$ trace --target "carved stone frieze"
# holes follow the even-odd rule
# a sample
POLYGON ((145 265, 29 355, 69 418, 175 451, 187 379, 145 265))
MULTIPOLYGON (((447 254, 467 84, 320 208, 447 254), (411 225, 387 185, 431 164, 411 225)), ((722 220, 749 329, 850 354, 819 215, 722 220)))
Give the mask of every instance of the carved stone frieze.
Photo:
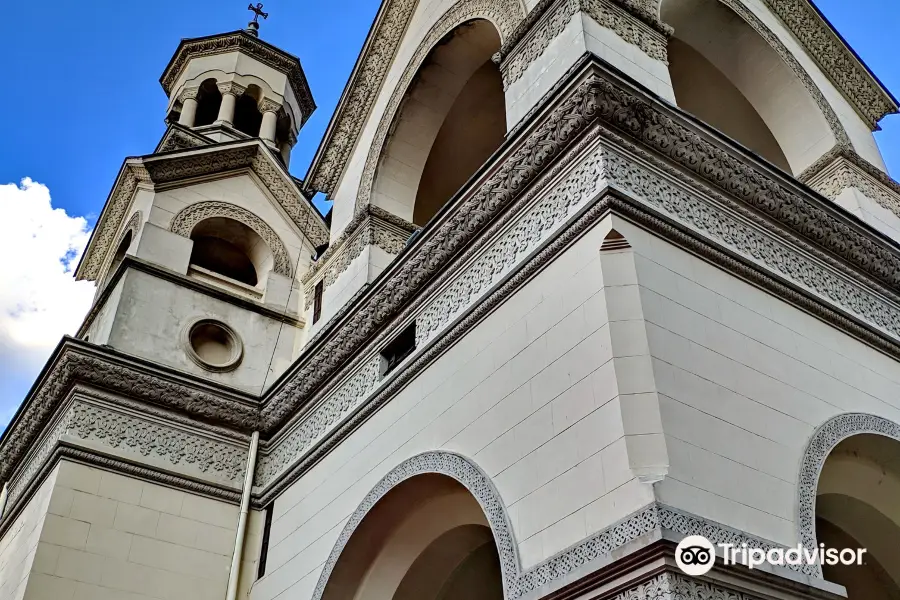
POLYGON ((202 38, 187 39, 182 41, 160 79, 161 84, 166 94, 170 94, 177 80, 189 61, 195 58, 234 51, 240 51, 248 54, 257 60, 285 74, 288 78, 302 113, 302 125, 310 116, 316 107, 301 65, 297 58, 243 31, 238 31, 224 34, 202 38))
POLYGON ((125 214, 129 211, 138 182, 144 181, 154 184, 169 184, 193 177, 205 176, 242 169, 252 169, 270 193, 313 246, 320 245, 328 241, 328 229, 323 220, 311 203, 300 191, 298 186, 275 157, 259 141, 232 142, 222 147, 203 148, 196 152, 171 153, 163 156, 155 155, 126 160, 77 271, 77 277, 81 279, 96 279, 109 253, 114 251, 113 244, 125 214))
POLYGON ((203 220, 216 217, 224 217, 232 219, 245 225, 255 232, 266 244, 272 252, 274 260, 273 272, 290 278, 292 274, 291 261, 283 242, 275 231, 261 219, 249 211, 238 206, 229 203, 216 201, 207 201, 189 205, 177 213, 173 218, 170 225, 170 231, 184 237, 189 237, 194 227, 203 220))
POLYGON ((782 20, 794 35, 805 47, 810 57, 818 63, 825 73, 854 105, 859 113, 865 118, 870 128, 874 130, 879 120, 886 115, 897 112, 897 102, 885 91, 824 20, 812 3, 807 0, 762 0, 782 20))
MULTIPOLYGON (((309 183, 313 188, 328 194, 332 194, 373 107, 392 63, 416 5, 416 0, 387 0, 380 12, 357 71, 350 80, 324 140, 310 171, 309 183)), ((388 128, 412 78, 428 53, 441 38, 456 26, 471 19, 482 18, 490 20, 499 30, 502 39, 506 39, 524 17, 523 5, 517 0, 462 0, 452 6, 431 28, 417 48, 393 91, 376 133, 377 146, 376 161, 388 128)))
POLYGON ((530 252, 534 250, 545 239, 547 235, 598 193, 606 183, 602 152, 598 148, 545 197, 524 215, 433 301, 428 304, 416 319, 417 347, 421 345, 447 324, 453 317, 476 301, 480 294, 505 275, 530 252))
POLYGON ((240 96, 246 91, 246 87, 233 81, 225 81, 217 84, 217 88, 221 94, 230 94, 236 96, 240 96))
POLYGON ((830 164, 808 179, 806 183, 815 190, 828 198, 835 199, 846 189, 851 188, 856 189, 885 209, 890 211, 900 219, 900 185, 878 170, 874 173, 859 166, 844 156, 834 158, 830 164))
POLYGON ((257 424, 258 411, 256 402, 223 392, 214 393, 199 386, 181 383, 138 366, 124 363, 105 355, 81 348, 72 340, 65 342, 57 357, 53 359, 47 372, 25 404, 22 414, 10 424, 12 435, 7 435, 0 449, 0 480, 6 480, 41 434, 43 429, 74 384, 78 383, 92 385, 109 392, 178 411, 186 412, 196 417, 231 426, 240 431, 252 430, 257 424))
POLYGON ((694 191, 689 192, 658 177, 635 160, 608 150, 606 154, 608 176, 611 185, 648 203, 672 218, 683 223, 731 249, 800 285, 820 297, 872 324, 900 340, 900 307, 887 303, 849 278, 841 277, 785 245, 778 237, 764 233, 715 208, 694 191))
POLYGON ((280 111, 282 107, 281 103, 269 98, 264 98, 259 102, 258 107, 261 113, 270 112, 276 113, 280 111))
POLYGON ((320 439, 336 424, 359 405, 375 388, 380 378, 380 356, 376 355, 346 381, 338 386, 317 408, 303 416, 290 432, 273 445, 271 451, 261 455, 255 475, 255 485, 264 486, 272 482, 275 477, 296 460, 316 441, 320 439))
MULTIPOLYGON (((874 434, 881 435, 900 441, 900 424, 878 416, 864 413, 846 413, 832 417, 817 428, 811 437, 802 458, 798 484, 798 508, 797 519, 800 542, 807 548, 817 547, 815 520, 816 498, 818 482, 821 471, 828 456, 838 443, 852 436, 862 434, 874 434)), ((822 577, 821 565, 810 566, 815 576, 822 577)))
POLYGON ((169 127, 155 150, 156 153, 188 149, 212 144, 214 141, 194 131, 184 128, 180 125, 172 124, 169 127))
POLYGON ((193 87, 184 87, 178 97, 178 101, 183 104, 187 100, 191 99, 192 100, 197 98, 199 94, 199 89, 198 85, 193 87))
MULTIPOLYGON (((714 543, 736 543, 767 549, 778 546, 771 543, 701 517, 658 503, 648 505, 633 514, 571 546, 562 552, 526 570, 522 568, 518 553, 518 545, 503 501, 490 479, 475 463, 460 455, 445 451, 433 451, 414 456, 404 461, 385 475, 365 497, 347 521, 320 573, 312 599, 320 599, 342 552, 358 527, 375 504, 396 486, 418 475, 435 473, 453 478, 465 487, 479 503, 491 528, 499 556, 505 600, 514 600, 559 580, 596 559, 610 558, 615 550, 643 536, 665 530, 682 536, 703 534, 714 543)), ((715 587, 711 584, 676 574, 663 573, 616 598, 626 599, 705 600, 751 600, 747 596, 715 587)))

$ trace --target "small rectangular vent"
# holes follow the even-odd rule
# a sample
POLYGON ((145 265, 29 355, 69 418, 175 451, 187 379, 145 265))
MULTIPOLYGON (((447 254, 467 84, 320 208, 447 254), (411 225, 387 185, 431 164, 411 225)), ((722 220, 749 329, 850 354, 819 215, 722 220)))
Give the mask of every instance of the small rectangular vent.
POLYGON ((416 346, 415 322, 412 322, 383 349, 381 353, 381 372, 382 376, 387 374, 414 351, 416 346))
POLYGON ((262 539, 258 564, 258 568, 257 579, 261 578, 265 575, 267 558, 272 521, 274 509, 274 504, 270 504, 265 510, 265 517, 264 526, 262 534, 262 539))
POLYGON ((313 324, 317 323, 321 316, 324 287, 324 280, 320 280, 316 285, 314 289, 313 310, 313 324))

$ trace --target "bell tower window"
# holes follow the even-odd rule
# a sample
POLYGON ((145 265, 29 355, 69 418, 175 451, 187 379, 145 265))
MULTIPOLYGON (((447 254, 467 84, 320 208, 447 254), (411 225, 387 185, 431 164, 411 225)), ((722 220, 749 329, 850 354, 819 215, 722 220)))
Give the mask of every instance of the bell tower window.
POLYGON ((261 96, 261 92, 260 88, 254 85, 250 85, 244 93, 237 98, 235 109, 234 124, 235 128, 251 137, 258 137, 260 133, 260 129, 262 121, 262 115, 258 107, 258 101, 261 96))
POLYGON ((274 258, 271 250, 257 233, 241 222, 225 217, 214 217, 199 222, 191 232, 190 237, 194 243, 190 260, 191 266, 205 275, 214 274, 251 287, 261 287, 274 264, 274 258))
POLYGON ((199 90, 197 99, 198 105, 194 125, 197 127, 211 124, 215 122, 222 102, 222 95, 218 89, 214 79, 207 79, 201 85, 199 90))

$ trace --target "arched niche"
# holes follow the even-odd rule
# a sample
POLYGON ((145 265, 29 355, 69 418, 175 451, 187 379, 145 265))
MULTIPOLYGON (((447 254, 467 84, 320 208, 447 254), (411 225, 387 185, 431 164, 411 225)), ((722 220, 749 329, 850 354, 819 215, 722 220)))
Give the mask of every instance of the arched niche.
POLYGON ((210 78, 203 81, 199 87, 197 99, 198 104, 194 124, 195 127, 209 125, 215 122, 222 102, 222 96, 219 90, 215 79, 210 78))
POLYGON ((418 455, 397 466, 373 488, 350 518, 324 566, 313 596, 314 600, 381 598, 396 600, 443 600, 451 598, 465 598, 473 600, 502 600, 517 576, 518 560, 508 520, 499 496, 486 476, 473 464, 463 457, 452 453, 437 451, 418 455))
POLYGON ((261 87, 251 84, 236 100, 233 124, 236 129, 251 137, 255 137, 259 136, 262 119, 262 114, 259 109, 258 104, 262 96, 262 92, 261 87))
POLYGON ((469 178, 502 143, 506 129, 505 104, 501 74, 491 58, 500 48, 501 38, 497 28, 487 19, 474 19, 457 26, 433 46, 412 79, 403 97, 378 160, 372 187, 371 203, 418 225, 424 225, 469 178))
POLYGON ((900 554, 896 552, 900 533, 900 425, 878 416, 859 413, 837 415, 819 427, 811 438, 801 464, 798 511, 800 541, 808 549, 823 544, 825 548, 866 548, 862 565, 825 565, 816 569, 823 578, 847 587, 849 600, 893 600, 900 597, 900 554))
POLYGON ((694 115, 787 172, 798 175, 838 141, 846 136, 819 92, 813 96, 807 87, 815 87, 794 59, 790 67, 770 43, 744 18, 749 19, 766 32, 783 53, 787 52, 767 29, 750 14, 743 18, 718 0, 662 0, 660 14, 663 21, 675 29, 668 45, 669 70, 677 105, 694 115), (833 124, 829 123, 823 111, 832 116, 833 124))

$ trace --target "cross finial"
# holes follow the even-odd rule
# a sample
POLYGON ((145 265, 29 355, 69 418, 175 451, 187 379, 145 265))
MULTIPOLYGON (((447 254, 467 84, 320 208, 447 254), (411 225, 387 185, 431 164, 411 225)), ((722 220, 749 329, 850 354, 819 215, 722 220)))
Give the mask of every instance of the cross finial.
POLYGON ((249 10, 255 13, 252 23, 258 23, 258 19, 261 15, 263 19, 267 19, 268 13, 262 11, 263 3, 259 2, 255 6, 252 4, 248 5, 248 10, 249 10))
POLYGON ((248 5, 248 10, 254 12, 254 17, 252 21, 248 23, 247 29, 245 31, 254 36, 258 36, 259 25, 258 20, 260 16, 264 19, 267 19, 268 13, 262 11, 263 5, 260 1, 254 6, 252 3, 248 5))

